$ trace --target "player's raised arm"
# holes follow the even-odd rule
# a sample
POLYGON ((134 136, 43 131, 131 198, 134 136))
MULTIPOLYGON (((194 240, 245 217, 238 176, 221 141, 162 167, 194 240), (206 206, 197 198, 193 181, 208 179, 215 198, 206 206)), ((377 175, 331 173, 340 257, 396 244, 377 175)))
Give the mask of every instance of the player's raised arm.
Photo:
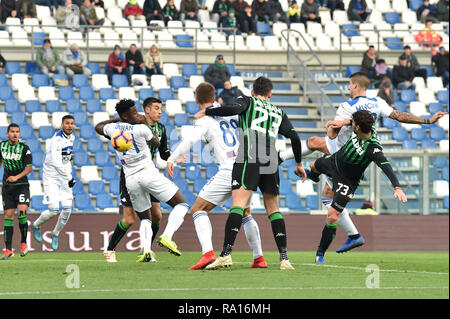
POLYGON ((396 110, 395 110, 388 116, 391 118, 403 123, 418 124, 433 124, 436 122, 445 115, 449 113, 445 112, 441 112, 441 111, 435 113, 430 119, 426 119, 422 118, 410 113, 406 112, 400 112, 396 110))
POLYGON ((116 118, 114 119, 103 121, 99 123, 95 126, 95 130, 97 134, 104 136, 104 137, 109 139, 111 137, 105 134, 107 133, 104 132, 104 128, 107 124, 116 123, 120 121, 120 118, 116 118))
POLYGON ((245 96, 241 96, 236 99, 233 105, 229 106, 224 106, 212 108, 207 108, 200 111, 195 115, 195 118, 198 119, 204 116, 223 116, 223 117, 227 116, 238 115, 242 113, 249 107, 250 101, 249 97, 245 96))

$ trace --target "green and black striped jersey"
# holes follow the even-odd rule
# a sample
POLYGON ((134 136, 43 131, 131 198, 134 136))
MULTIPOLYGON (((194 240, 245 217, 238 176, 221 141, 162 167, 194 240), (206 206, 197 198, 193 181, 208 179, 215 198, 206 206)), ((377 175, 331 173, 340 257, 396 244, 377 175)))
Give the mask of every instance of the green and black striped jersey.
POLYGON ((157 136, 160 141, 160 147, 158 148, 154 146, 150 145, 149 146, 152 157, 153 158, 155 158, 157 150, 159 150, 160 155, 161 159, 166 160, 170 157, 170 152, 168 147, 168 143, 166 129, 164 125, 158 122, 156 122, 153 126, 151 125, 146 121, 147 126, 149 127, 154 135, 157 136))
POLYGON ((0 141, 0 162, 3 164, 4 168, 3 185, 9 184, 12 185, 28 184, 28 180, 27 176, 22 177, 14 183, 10 183, 6 181, 10 176, 15 176, 23 172, 26 167, 32 165, 32 155, 30 150, 28 146, 24 143, 20 141, 16 144, 12 145, 7 141, 0 141))

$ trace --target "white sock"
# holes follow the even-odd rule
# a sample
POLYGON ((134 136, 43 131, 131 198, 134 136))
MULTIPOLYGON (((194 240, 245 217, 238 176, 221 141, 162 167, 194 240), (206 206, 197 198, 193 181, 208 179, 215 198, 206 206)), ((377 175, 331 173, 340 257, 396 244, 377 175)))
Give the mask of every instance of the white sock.
POLYGON ((263 256, 261 242, 259 229, 258 225, 254 219, 251 215, 248 216, 242 219, 242 223, 244 228, 245 235, 247 239, 249 245, 253 252, 253 258, 255 259, 261 256, 263 256))
POLYGON ((280 152, 280 158, 284 161, 294 158, 294 156, 292 148, 291 147, 289 148, 284 151, 280 152))
POLYGON ((71 207, 62 207, 62 210, 58 218, 58 220, 52 233, 57 236, 58 236, 60 232, 63 228, 66 225, 71 213, 71 207))
POLYGON ((169 239, 172 239, 173 234, 177 231, 182 224, 184 220, 184 216, 185 216, 189 209, 187 203, 184 203, 176 205, 169 215, 167 225, 163 233, 163 235, 165 235, 169 237, 169 239))
POLYGON ((347 209, 344 209, 340 215, 339 216, 338 222, 347 233, 350 237, 350 235, 355 235, 359 233, 351 219, 349 215, 349 213, 347 209))
POLYGON ((46 210, 42 212, 38 218, 33 224, 34 227, 39 228, 45 223, 54 217, 58 214, 59 210, 46 210))
POLYGON ((143 249, 143 251, 151 250, 151 241, 153 234, 152 228, 152 224, 151 220, 147 219, 143 219, 140 224, 139 233, 140 233, 141 249, 143 249))
POLYGON ((301 143, 302 147, 302 156, 305 156, 310 154, 314 152, 313 150, 309 149, 307 142, 307 139, 306 141, 302 141, 301 143))
POLYGON ((208 252, 213 250, 212 237, 212 228, 208 214, 204 211, 198 211, 193 214, 193 219, 196 232, 202 248, 202 255, 208 252))

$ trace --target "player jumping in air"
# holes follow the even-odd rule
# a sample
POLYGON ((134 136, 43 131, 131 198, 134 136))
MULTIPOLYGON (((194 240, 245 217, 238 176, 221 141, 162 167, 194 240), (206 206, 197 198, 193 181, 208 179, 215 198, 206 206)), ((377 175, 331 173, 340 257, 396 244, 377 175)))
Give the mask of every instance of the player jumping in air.
MULTIPOLYGON (((188 152, 193 144, 202 139, 213 147, 215 159, 220 163, 219 170, 205 185, 200 192, 191 210, 198 239, 202 247, 202 256, 199 262, 191 267, 192 270, 202 269, 216 260, 212 243, 212 230, 210 221, 207 213, 217 206, 223 206, 231 195, 232 170, 240 144, 237 136, 238 120, 237 116, 227 117, 215 116, 217 117, 203 117, 195 122, 194 131, 179 144, 167 161, 167 173, 173 179, 173 164, 176 158, 188 152)), ((242 221, 248 242, 253 251, 254 260, 251 266, 253 268, 266 268, 267 264, 263 256, 258 225, 250 214, 250 197, 244 209, 244 217, 242 221)), ((201 109, 212 108, 219 106, 214 104, 215 90, 211 84, 205 82, 200 84, 196 89, 196 101, 201 109)))
POLYGON ((331 204, 328 209, 328 213, 326 223, 322 233, 322 237, 317 251, 315 261, 318 263, 325 263, 324 255, 335 235, 339 216, 353 196, 363 176, 364 172, 372 161, 379 167, 389 179, 395 189, 394 198, 398 198, 401 202, 406 202, 407 199, 401 188, 398 180, 394 173, 392 168, 382 151, 381 145, 376 133, 374 124, 375 120, 370 111, 366 110, 360 110, 352 113, 352 131, 351 136, 343 146, 336 152, 333 155, 320 158, 310 164, 311 170, 311 178, 318 178, 320 174, 325 174, 332 178, 332 186, 333 196, 331 204))
POLYGON ((3 163, 4 169, 2 193, 4 213, 4 238, 6 247, 2 260, 6 260, 14 256, 12 248, 12 242, 14 226, 13 221, 15 209, 17 209, 18 215, 19 227, 21 234, 21 239, 20 256, 25 256, 28 252, 26 241, 28 228, 27 219, 27 209, 30 203, 30 193, 27 175, 32 171, 32 155, 28 146, 24 143, 20 141, 20 129, 17 124, 11 123, 8 127, 6 133, 8 140, 0 142, 0 167, 3 163))
MULTIPOLYGON (((432 124, 436 122, 446 114, 445 112, 437 112, 429 119, 424 119, 409 113, 395 110, 379 97, 371 98, 366 98, 366 92, 370 84, 370 80, 367 74, 362 72, 358 72, 350 75, 349 86, 349 92, 352 100, 340 104, 334 121, 330 121, 326 124, 326 128, 336 131, 332 136, 320 137, 314 136, 309 138, 306 143, 302 143, 302 155, 308 155, 315 151, 320 151, 326 154, 333 154, 346 143, 352 132, 350 125, 350 121, 353 113, 359 110, 367 110, 371 112, 376 122, 381 117, 388 117, 403 123, 428 124, 432 124)), ((364 239, 360 234, 351 220, 347 209, 344 209, 339 216, 339 223, 347 233, 348 237, 346 241, 336 252, 341 253, 351 250, 364 244, 364 239)), ((325 207, 329 207, 334 194, 331 188, 332 184, 331 180, 327 179, 327 184, 325 184, 322 194, 322 201, 325 207)), ((286 160, 293 157, 292 148, 280 153, 281 160, 286 160)))

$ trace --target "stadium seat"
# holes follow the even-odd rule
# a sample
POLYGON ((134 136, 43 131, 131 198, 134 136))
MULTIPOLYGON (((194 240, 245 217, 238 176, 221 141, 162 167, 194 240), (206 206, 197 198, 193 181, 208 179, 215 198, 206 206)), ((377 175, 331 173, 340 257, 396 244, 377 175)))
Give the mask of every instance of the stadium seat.
POLYGON ((437 145, 435 141, 431 140, 424 140, 423 142, 422 140, 421 147, 422 149, 435 148, 437 148, 437 145))
POLYGON ((110 87, 108 88, 102 87, 104 88, 100 88, 99 93, 99 98, 103 101, 105 101, 109 99, 116 99, 114 89, 110 87))
POLYGON ((38 88, 42 86, 48 86, 49 84, 49 79, 48 75, 42 74, 33 74, 32 79, 32 86, 36 88, 38 88))
POLYGON ((87 140, 96 136, 97 136, 95 130, 93 126, 89 124, 81 126, 80 127, 80 137, 87 140))
POLYGON ((31 123, 33 127, 37 129, 42 126, 50 126, 50 124, 48 116, 49 115, 48 112, 35 112, 31 114, 31 123))
POLYGON ((88 77, 84 74, 74 74, 72 80, 72 85, 77 88, 79 89, 84 86, 88 86, 89 85, 88 81, 88 77))
POLYGON ((37 211, 43 211, 49 208, 47 204, 43 204, 43 195, 36 195, 31 198, 31 208, 37 211))
POLYGON ((43 152, 39 152, 39 151, 32 154, 32 163, 33 167, 40 168, 42 167, 45 159, 45 153, 43 152))
POLYGON ((416 95, 414 90, 401 90, 400 97, 401 101, 408 104, 411 102, 416 101, 416 95))
POLYGON ((98 174, 97 166, 91 166, 88 162, 87 164, 82 166, 81 169, 81 171, 80 178, 83 183, 89 183, 89 181, 96 180, 100 180, 100 178, 98 174))
POLYGON ((430 89, 435 93, 439 92, 439 91, 444 89, 442 79, 443 78, 439 77, 432 76, 427 78, 427 88, 430 89))
POLYGON ((270 36, 273 35, 271 31, 270 25, 265 23, 257 23, 257 31, 258 35, 262 37, 266 36, 270 36))
POLYGON ((112 164, 111 159, 109 152, 102 150, 95 153, 95 161, 94 159, 95 165, 96 165, 100 167, 106 166, 112 164))
POLYGON ((102 169, 102 179, 105 180, 110 181, 119 179, 119 176, 117 168, 113 165, 104 165, 102 169))
POLYGON ((391 129, 395 127, 399 126, 398 121, 395 120, 390 118, 384 117, 382 117, 382 121, 383 127, 385 127, 391 129))
POLYGON ((432 164, 437 168, 441 168, 448 167, 449 165, 449 161, 448 157, 435 157, 433 158, 432 159, 432 164))
POLYGON ((118 196, 120 196, 120 179, 119 178, 111 180, 109 186, 109 190, 110 194, 118 196))
POLYGON ((22 73, 20 63, 18 62, 6 62, 5 70, 7 74, 11 76, 12 75, 18 73, 22 73))
POLYGON ((66 74, 54 74, 52 78, 51 79, 51 85, 56 86, 58 86, 55 83, 56 80, 68 81, 68 78, 66 74))
POLYGON ((416 141, 423 141, 427 139, 426 129, 422 127, 420 128, 415 128, 411 129, 411 137, 416 141))
POLYGON ((52 126, 48 125, 44 126, 40 126, 39 129, 39 137, 44 140, 51 138, 55 132, 54 128, 52 126))
POLYGON ((98 137, 94 137, 94 138, 89 139, 87 145, 87 151, 91 153, 95 153, 99 151, 104 150, 103 146, 103 142, 98 137))
POLYGON ((416 141, 408 139, 409 140, 404 140, 402 143, 402 149, 407 150, 414 150, 418 149, 418 145, 416 141))
POLYGON ((79 210, 84 211, 96 211, 95 207, 92 204, 92 202, 90 196, 86 193, 81 193, 83 194, 76 195, 74 199, 75 207, 76 208, 79 210))
POLYGON ((409 6, 410 10, 415 11, 417 11, 418 8, 423 5, 423 0, 409 0, 409 6))
POLYGON ((81 103, 79 99, 71 99, 66 101, 66 111, 70 113, 81 112, 81 111, 85 112, 82 109, 82 107, 81 103))
POLYGON ((152 88, 141 88, 139 91, 139 100, 144 101, 148 98, 150 97, 154 97, 155 96, 154 92, 152 88))
POLYGON ((27 122, 27 117, 25 113, 20 111, 21 112, 15 112, 11 114, 11 123, 15 123, 19 125, 26 124, 27 122))
POLYGON ((79 95, 81 100, 85 101, 96 98, 95 97, 95 93, 92 87, 88 85, 84 85, 86 86, 82 86, 79 90, 79 95))
POLYGON ((4 101, 14 98, 14 94, 13 89, 9 86, 8 85, 0 87, 0 99, 4 101))
POLYGON ((449 196, 447 195, 448 196, 444 196, 443 203, 443 208, 448 209, 449 209, 449 196))
POLYGON ((447 139, 445 130, 441 127, 437 126, 433 126, 430 130, 430 136, 433 140, 438 141, 447 139))
POLYGON ((180 34, 175 36, 175 43, 177 47, 184 48, 192 48, 194 47, 192 43, 191 44, 191 39, 189 35, 184 34, 180 34))
POLYGON ((448 89, 446 90, 439 90, 437 93, 437 98, 439 102, 445 105, 449 105, 449 91, 448 89))
POLYGON ((168 100, 173 100, 174 98, 174 94, 172 90, 173 89, 167 88, 162 88, 159 90, 159 94, 158 96, 161 101, 166 102, 168 100))
POLYGON ((192 88, 182 87, 184 88, 179 88, 178 93, 178 99, 184 104, 188 101, 195 101, 195 99, 194 92, 192 88))
POLYGON ((173 179, 174 183, 178 186, 179 190, 183 193, 184 196, 185 192, 189 191, 189 185, 187 181, 184 178, 180 177, 175 178, 175 174, 173 179))
POLYGON ((442 179, 448 182, 449 180, 449 166, 446 166, 442 168, 442 179))
POLYGON ((183 64, 182 69, 182 75, 189 78, 190 76, 194 75, 198 75, 198 73, 197 68, 195 64, 183 64))
POLYGON ((89 181, 88 186, 88 190, 90 194, 95 195, 106 192, 105 191, 105 185, 103 181, 101 180, 92 180, 94 181, 89 181))
POLYGON ((178 75, 176 76, 172 76, 170 80, 170 85, 172 89, 176 90, 180 88, 184 88, 186 87, 186 83, 184 77, 182 76, 178 76, 178 75))
POLYGON ((408 134, 408 132, 404 127, 400 126, 398 127, 394 127, 392 130, 392 138, 397 141, 403 141, 409 139, 408 134))
POLYGON ((186 104, 186 112, 189 114, 194 115, 198 112, 200 111, 200 107, 198 105, 195 101, 187 101, 186 104))
POLYGON ((42 102, 46 102, 50 100, 56 100, 58 99, 55 92, 55 88, 50 86, 42 86, 38 88, 38 99, 42 102))
POLYGON ((300 196, 292 192, 286 195, 286 205, 290 210, 299 211, 305 211, 309 210, 307 208, 303 206, 300 196))
POLYGON ((288 179, 280 179, 280 194, 283 195, 287 195, 291 193, 292 193, 292 186, 288 179))
POLYGON ((46 103, 46 110, 48 113, 61 112, 63 111, 62 108, 60 101, 56 99, 52 100, 47 100, 46 103))
POLYGON ((181 127, 185 125, 190 125, 189 118, 189 116, 185 113, 179 113, 174 115, 174 125, 178 127, 181 127))
POLYGON ((128 86, 128 80, 126 76, 127 75, 119 74, 113 74, 112 77, 112 81, 111 83, 113 88, 129 87, 128 86))
POLYGON ((41 72, 36 62, 26 62, 25 69, 25 73, 30 75, 37 74, 41 74, 41 72))
POLYGON ((65 101, 72 99, 75 99, 75 95, 72 87, 70 86, 61 86, 63 87, 59 87, 59 99, 65 101))
POLYGON ((198 178, 201 177, 200 174, 201 172, 199 167, 195 164, 189 164, 185 166, 186 175, 186 179, 189 180, 194 181, 198 178))
POLYGON ((194 180, 193 192, 197 194, 200 193, 200 192, 203 187, 207 182, 208 181, 201 177, 200 177, 194 180))
POLYGON ((86 107, 86 111, 90 113, 100 112, 103 111, 102 104, 96 97, 87 100, 86 107))
POLYGON ((191 75, 189 79, 189 87, 195 90, 199 84, 205 81, 203 75, 191 75))
POLYGON ((82 125, 89 124, 89 119, 87 113, 83 111, 78 111, 74 112, 70 112, 72 113, 74 117, 74 121, 76 126, 80 126, 82 125))
POLYGON ((0 74, 0 87, 4 86, 8 86, 8 79, 6 75, 1 73, 0 74))
POLYGON ((169 88, 168 84, 167 83, 166 77, 165 75, 155 74, 156 75, 152 75, 150 79, 151 85, 151 86, 156 92, 160 90, 162 88, 169 88))
POLYGON ((218 171, 218 166, 215 164, 210 164, 206 165, 206 177, 208 180, 214 176, 218 171))
POLYGON ((100 209, 114 208, 117 206, 115 205, 114 205, 112 197, 107 193, 105 192, 103 193, 101 193, 96 196, 96 207, 100 209))
POLYGON ((318 200, 317 195, 307 195, 305 199, 305 203, 307 208, 309 209, 316 210, 319 208, 318 205, 318 200))
POLYGON ((97 74, 101 74, 100 66, 99 63, 95 62, 88 62, 86 65, 87 68, 90 69, 91 73, 92 76, 97 74))
POLYGON ((5 101, 5 111, 8 113, 21 112, 20 102, 16 99, 15 98, 11 98, 5 101))
POLYGON ((344 24, 341 26, 343 35, 347 36, 348 37, 358 36, 360 35, 355 24, 344 24))
POLYGON ((389 49, 394 50, 402 50, 403 48, 402 40, 398 37, 388 37, 386 38, 385 39, 385 44, 389 49))
MULTIPOLYGON (((401 20, 398 12, 386 12, 385 15, 385 21, 393 25, 396 24, 401 23, 401 20)), ((377 3, 380 2, 379 0, 377 3)))
POLYGON ((444 109, 441 103, 435 102, 434 103, 430 103, 428 106, 428 110, 430 114, 433 114, 440 111, 443 112, 444 112, 444 109))
POLYGON ((346 69, 346 77, 350 77, 353 73, 360 72, 360 66, 347 66, 346 69))

